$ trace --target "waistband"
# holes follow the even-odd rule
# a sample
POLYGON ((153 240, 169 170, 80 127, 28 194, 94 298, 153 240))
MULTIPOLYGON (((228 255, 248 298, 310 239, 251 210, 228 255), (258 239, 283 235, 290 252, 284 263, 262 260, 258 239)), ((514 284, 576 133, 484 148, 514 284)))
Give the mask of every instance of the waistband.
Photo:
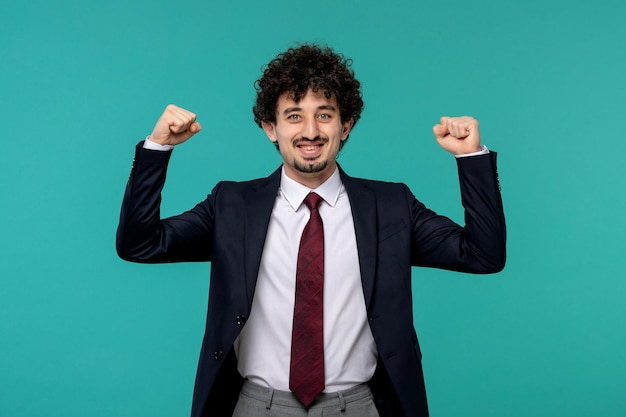
MULTIPOLYGON (((289 391, 275 390, 271 388, 264 387, 246 380, 243 385, 241 390, 241 394, 248 396, 257 400, 265 402, 267 409, 270 409, 272 404, 290 407, 302 408, 302 406, 295 396, 289 391)), ((368 384, 364 383, 346 390, 329 393, 323 393, 318 396, 308 409, 331 407, 338 407, 342 410, 345 410, 346 404, 368 398, 372 398, 372 394, 368 384)))

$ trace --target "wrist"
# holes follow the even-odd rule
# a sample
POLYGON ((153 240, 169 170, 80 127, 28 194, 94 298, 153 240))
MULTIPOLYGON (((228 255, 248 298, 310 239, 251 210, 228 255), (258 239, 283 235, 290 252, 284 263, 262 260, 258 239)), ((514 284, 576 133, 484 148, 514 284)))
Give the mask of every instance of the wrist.
POLYGON ((477 151, 473 152, 466 153, 460 154, 455 154, 456 159, 457 158, 462 158, 471 156, 475 156, 479 155, 488 154, 489 152, 488 148, 484 145, 480 145, 477 151))
POLYGON ((153 140, 152 140, 151 136, 147 136, 144 142, 143 148, 147 149, 161 151, 168 151, 174 148, 172 145, 165 144, 161 144, 153 140))

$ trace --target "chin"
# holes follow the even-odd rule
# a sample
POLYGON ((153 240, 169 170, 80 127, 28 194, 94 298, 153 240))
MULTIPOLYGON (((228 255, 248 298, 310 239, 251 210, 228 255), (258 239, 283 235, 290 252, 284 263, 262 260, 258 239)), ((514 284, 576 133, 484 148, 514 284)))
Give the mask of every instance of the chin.
POLYGON ((313 161, 306 161, 300 162, 294 161, 293 168, 298 171, 304 173, 316 173, 324 171, 328 166, 328 160, 319 162, 313 161))

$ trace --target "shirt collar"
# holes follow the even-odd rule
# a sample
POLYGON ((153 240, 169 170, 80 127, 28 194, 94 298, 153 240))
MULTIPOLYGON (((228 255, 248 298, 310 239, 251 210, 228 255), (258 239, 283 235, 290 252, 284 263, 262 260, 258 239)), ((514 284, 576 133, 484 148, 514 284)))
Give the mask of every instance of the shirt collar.
POLYGON ((338 198, 343 186, 337 166, 334 172, 325 182, 315 189, 311 189, 295 181, 287 176, 283 167, 281 171, 281 175, 280 192, 296 212, 308 194, 313 191, 322 197, 324 201, 333 208, 337 202, 338 198))

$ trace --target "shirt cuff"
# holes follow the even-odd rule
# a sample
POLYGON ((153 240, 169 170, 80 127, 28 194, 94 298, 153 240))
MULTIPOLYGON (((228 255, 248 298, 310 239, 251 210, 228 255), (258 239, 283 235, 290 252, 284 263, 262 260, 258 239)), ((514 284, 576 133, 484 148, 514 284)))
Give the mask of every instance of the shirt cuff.
POLYGON ((455 155, 456 158, 462 158, 466 157, 482 155, 490 153, 489 152, 488 148, 484 145, 481 145, 481 149, 479 151, 471 153, 465 154, 455 155))
POLYGON ((146 149, 160 151, 169 151, 173 149, 173 145, 161 145, 155 142, 151 141, 149 135, 145 140, 143 146, 146 149))

